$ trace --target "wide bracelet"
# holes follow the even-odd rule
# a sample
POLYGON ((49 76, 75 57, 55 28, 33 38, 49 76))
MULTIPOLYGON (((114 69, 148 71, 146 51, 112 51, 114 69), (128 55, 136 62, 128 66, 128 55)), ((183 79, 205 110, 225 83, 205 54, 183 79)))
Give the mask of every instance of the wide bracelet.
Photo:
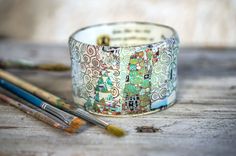
POLYGON ((166 26, 157 24, 140 22, 121 22, 119 23, 112 23, 96 25, 80 29, 72 35, 69 40, 69 45, 71 57, 73 96, 76 103, 85 106, 86 110, 92 113, 103 115, 131 115, 144 114, 157 111, 167 107, 175 103, 176 99, 177 71, 177 55, 179 51, 179 39, 177 33, 173 28, 166 26))

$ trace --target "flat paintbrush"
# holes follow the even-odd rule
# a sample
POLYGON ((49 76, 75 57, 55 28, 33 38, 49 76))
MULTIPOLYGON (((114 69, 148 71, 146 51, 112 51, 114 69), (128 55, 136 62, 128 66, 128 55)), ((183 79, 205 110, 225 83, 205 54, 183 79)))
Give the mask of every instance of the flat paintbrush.
POLYGON ((7 96, 0 93, 0 100, 7 103, 32 116, 52 126, 56 128, 61 129, 68 132, 73 133, 77 131, 77 129, 71 127, 66 124, 59 119, 44 111, 40 109, 31 108, 25 104, 15 100, 10 97, 7 96))
POLYGON ((5 89, 7 90, 30 103, 50 113, 63 121, 68 125, 71 127, 76 128, 78 128, 85 124, 86 123, 82 120, 74 116, 55 107, 54 107, 47 103, 43 101, 39 98, 22 89, 11 83, 5 80, 0 78, 0 86, 5 89))
POLYGON ((124 130, 111 124, 107 123, 104 121, 90 114, 84 110, 79 108, 76 108, 71 105, 67 103, 61 98, 43 90, 29 83, 14 76, 9 73, 2 70, 0 70, 0 78, 1 78, 5 79, 26 90, 34 94, 48 102, 56 107, 57 107, 75 115, 83 119, 101 127, 105 129, 112 134, 121 137, 119 136, 124 136, 125 134, 124 130))

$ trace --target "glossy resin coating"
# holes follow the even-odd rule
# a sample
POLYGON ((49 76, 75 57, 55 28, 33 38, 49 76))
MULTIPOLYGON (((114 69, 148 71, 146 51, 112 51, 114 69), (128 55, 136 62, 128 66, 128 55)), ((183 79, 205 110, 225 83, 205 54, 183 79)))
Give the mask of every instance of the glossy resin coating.
POLYGON ((179 39, 174 29, 166 26, 151 23, 133 22, 125 22, 121 23, 112 23, 93 26, 81 29, 73 34, 70 38, 69 43, 71 56, 72 74, 73 97, 76 103, 85 106, 86 110, 92 113, 103 115, 111 115, 115 116, 122 115, 134 115, 150 113, 167 107, 171 105, 175 102, 176 98, 177 72, 177 55, 179 51, 179 39))

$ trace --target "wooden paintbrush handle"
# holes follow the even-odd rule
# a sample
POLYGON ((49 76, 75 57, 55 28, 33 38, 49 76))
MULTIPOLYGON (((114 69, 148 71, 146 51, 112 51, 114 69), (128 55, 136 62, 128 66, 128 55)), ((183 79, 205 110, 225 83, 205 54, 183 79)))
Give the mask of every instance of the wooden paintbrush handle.
POLYGON ((42 107, 43 103, 43 101, 38 98, 37 98, 34 96, 23 90, 18 87, 15 87, 17 86, 11 84, 5 80, 4 80, 0 78, 0 86, 9 91, 24 99, 30 103, 38 107, 42 107))
POLYGON ((63 121, 67 124, 70 125, 70 124, 75 117, 75 116, 61 110, 46 103, 39 98, 18 87, 13 84, 12 84, 7 81, 0 78, 0 86, 9 91, 22 98, 32 104, 47 111, 57 117, 63 121))
POLYGON ((74 107, 68 104, 66 104, 64 100, 59 97, 56 96, 35 86, 25 81, 18 78, 11 74, 0 69, 0 78, 2 78, 30 92, 34 94, 48 102, 53 105, 54 105, 59 108, 70 110, 74 109, 74 107))
POLYGON ((0 94, 0 99, 5 102, 6 102, 11 105, 28 114, 48 124, 54 127, 65 130, 66 129, 70 128, 69 127, 68 125, 61 123, 63 122, 58 122, 55 120, 51 118, 45 114, 43 114, 43 113, 31 108, 28 106, 13 99, 9 97, 2 94, 0 94))

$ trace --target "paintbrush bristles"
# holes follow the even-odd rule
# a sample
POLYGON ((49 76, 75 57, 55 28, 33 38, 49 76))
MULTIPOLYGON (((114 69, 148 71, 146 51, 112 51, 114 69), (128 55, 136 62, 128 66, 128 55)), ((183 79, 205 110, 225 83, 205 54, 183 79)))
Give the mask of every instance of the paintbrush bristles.
POLYGON ((76 117, 77 118, 74 118, 70 124, 70 128, 71 127, 75 129, 78 129, 82 126, 86 124, 86 122, 85 121, 80 119, 76 117))
POLYGON ((111 133, 116 136, 119 137, 121 137, 125 135, 125 131, 122 129, 114 125, 108 125, 106 128, 106 130, 110 133, 111 133))
POLYGON ((85 121, 80 119, 76 117, 77 118, 74 118, 70 124, 70 127, 66 129, 67 132, 74 133, 79 131, 77 130, 81 129, 79 128, 85 125, 87 123, 85 121))

